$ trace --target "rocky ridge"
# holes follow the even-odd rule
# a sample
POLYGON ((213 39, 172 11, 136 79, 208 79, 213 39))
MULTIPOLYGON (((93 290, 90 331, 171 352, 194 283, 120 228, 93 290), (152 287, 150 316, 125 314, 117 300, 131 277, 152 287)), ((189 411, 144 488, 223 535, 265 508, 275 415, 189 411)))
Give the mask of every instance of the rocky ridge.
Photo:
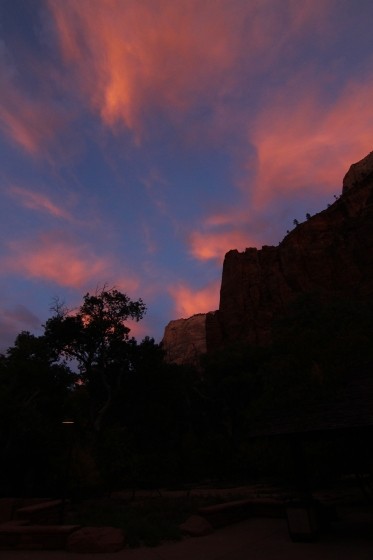
POLYGON ((273 321, 286 307, 290 302, 303 293, 316 292, 327 298, 331 296, 361 297, 373 295, 373 151, 362 160, 352 165, 344 178, 342 194, 331 206, 300 224, 286 236, 278 246, 264 246, 260 249, 249 248, 242 252, 231 250, 225 256, 223 267, 219 311, 197 315, 190 318, 173 321, 166 327, 163 342, 167 359, 172 362, 183 363, 197 363, 199 355, 224 345, 240 340, 253 345, 265 345, 270 342, 273 321))

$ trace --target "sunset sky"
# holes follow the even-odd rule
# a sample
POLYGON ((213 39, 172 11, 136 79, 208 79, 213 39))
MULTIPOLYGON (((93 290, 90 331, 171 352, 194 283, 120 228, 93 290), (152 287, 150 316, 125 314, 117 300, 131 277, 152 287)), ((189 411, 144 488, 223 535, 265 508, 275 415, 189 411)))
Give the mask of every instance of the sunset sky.
POLYGON ((84 294, 106 284, 126 292, 133 300, 141 297, 149 308, 143 322, 128 325, 138 340, 149 334, 159 342, 169 320, 218 309, 223 258, 227 250, 280 243, 295 218, 303 222, 306 214, 321 211, 341 193, 342 179, 351 164, 373 151, 373 1, 363 0, 0 0, 0 187, 1 191, 0 350, 7 348, 22 329, 40 334, 55 296, 71 307, 79 305, 84 294))

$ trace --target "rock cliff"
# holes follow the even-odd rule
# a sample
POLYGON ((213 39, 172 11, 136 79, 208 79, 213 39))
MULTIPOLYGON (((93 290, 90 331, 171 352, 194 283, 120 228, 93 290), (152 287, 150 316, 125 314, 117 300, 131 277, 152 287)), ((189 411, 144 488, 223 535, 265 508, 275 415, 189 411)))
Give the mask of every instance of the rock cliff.
POLYGON ((197 355, 226 344, 239 340, 255 345, 265 345, 270 342, 273 321, 293 299, 305 292, 316 292, 325 297, 340 295, 346 297, 355 297, 373 295, 373 151, 361 161, 352 165, 344 178, 342 195, 329 207, 300 224, 284 238, 278 246, 263 246, 261 250, 250 248, 241 253, 236 250, 229 251, 225 257, 223 268, 219 310, 206 315, 198 315, 198 321, 190 319, 171 322, 166 328, 163 342, 168 358, 179 363, 190 362, 190 348, 196 349, 193 359, 195 363, 197 355), (179 341, 173 345, 172 339, 179 341), (182 326, 188 324, 187 330, 182 326))
POLYGON ((206 353, 207 349, 206 342, 206 314, 198 314, 189 318, 174 320, 167 325, 162 343, 166 356, 167 361, 171 363, 182 364, 186 363, 196 365, 198 364, 199 355, 206 353))
POLYGON ((349 170, 345 176, 343 180, 343 189, 342 193, 345 194, 348 190, 361 183, 373 180, 373 150, 364 158, 358 162, 351 165, 349 170))
POLYGON ((215 311, 204 314, 198 314, 186 319, 180 319, 171 321, 166 327, 162 344, 165 351, 167 361, 171 363, 199 365, 199 357, 209 351, 223 343, 221 325, 219 319, 219 312, 215 311))

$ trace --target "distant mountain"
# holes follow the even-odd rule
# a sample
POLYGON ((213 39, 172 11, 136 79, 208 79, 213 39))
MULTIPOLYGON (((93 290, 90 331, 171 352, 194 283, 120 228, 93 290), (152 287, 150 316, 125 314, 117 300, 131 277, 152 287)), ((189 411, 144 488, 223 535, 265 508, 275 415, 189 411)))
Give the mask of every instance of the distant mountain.
POLYGON ((352 165, 344 178, 342 193, 329 207, 298 225, 286 236, 278 246, 264 246, 259 250, 251 247, 240 253, 236 250, 229 251, 225 256, 223 268, 219 310, 169 322, 165 330, 163 345, 168 360, 177 363, 197 363, 201 354, 238 341, 257 346, 265 346, 270 343, 274 321, 284 313, 288 305, 302 294, 315 293, 324 300, 337 297, 352 298, 364 298, 373 295, 373 151, 362 160, 352 165))

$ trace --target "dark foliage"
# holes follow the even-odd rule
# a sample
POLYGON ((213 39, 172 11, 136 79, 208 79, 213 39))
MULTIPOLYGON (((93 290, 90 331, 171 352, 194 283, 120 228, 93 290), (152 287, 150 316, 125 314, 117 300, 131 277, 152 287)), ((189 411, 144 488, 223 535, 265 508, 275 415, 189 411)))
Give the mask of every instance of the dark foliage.
POLYGON ((77 312, 72 313, 68 310, 57 306, 55 315, 46 322, 45 329, 45 336, 48 342, 61 357, 77 361, 81 378, 90 395, 91 412, 91 420, 96 430, 99 430, 105 417, 112 405, 115 393, 119 390, 124 376, 131 370, 134 339, 129 339, 130 328, 124 323, 130 318, 139 321, 144 315, 146 308, 141 299, 135 302, 126 295, 115 289, 104 289, 94 295, 86 294, 83 299, 83 303, 77 312))
MULTIPOLYGON (((359 372, 370 376, 373 359, 373 300, 328 300, 318 294, 308 294, 293 302, 274 325, 272 344, 265 348, 252 348, 239 343, 202 358, 202 371, 165 363, 162 348, 148 337, 140 343, 129 336, 128 319, 140 320, 146 310, 142 301, 134 302, 116 290, 103 290, 93 296, 86 294, 82 306, 73 314, 57 306, 53 317, 47 321, 44 336, 38 337, 22 332, 5 355, 0 356, 0 443, 3 455, 1 466, 1 495, 61 495, 64 490, 71 496, 79 497, 130 487, 158 488, 167 485, 180 485, 188 481, 215 480, 245 480, 254 476, 277 475, 291 480, 294 474, 292 442, 285 438, 251 438, 253 426, 266 414, 277 409, 295 410, 330 400, 359 372), (76 422, 68 428, 61 423, 67 416, 76 422)), ((369 469, 372 461, 372 451, 364 438, 355 438, 345 448, 347 439, 338 435, 331 441, 318 440, 306 442, 309 467, 315 480, 355 470, 369 469)))
POLYGON ((2 452, 2 460, 0 464, 3 494, 24 495, 51 490, 58 485, 62 475, 60 467, 61 457, 64 452, 62 443, 63 437, 61 426, 64 410, 76 377, 65 365, 55 363, 55 354, 43 337, 36 337, 27 332, 22 332, 17 338, 13 347, 0 357, 0 445, 2 452))

